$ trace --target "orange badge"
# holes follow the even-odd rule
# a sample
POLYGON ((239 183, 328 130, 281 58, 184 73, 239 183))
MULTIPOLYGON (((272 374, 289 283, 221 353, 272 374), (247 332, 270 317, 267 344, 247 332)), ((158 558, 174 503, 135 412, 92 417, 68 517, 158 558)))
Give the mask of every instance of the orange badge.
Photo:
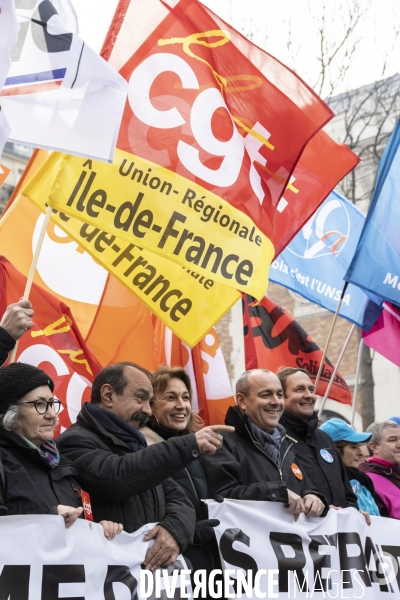
POLYGON ((292 463, 291 466, 292 471, 297 479, 301 480, 303 479, 303 475, 299 467, 294 463, 292 463))

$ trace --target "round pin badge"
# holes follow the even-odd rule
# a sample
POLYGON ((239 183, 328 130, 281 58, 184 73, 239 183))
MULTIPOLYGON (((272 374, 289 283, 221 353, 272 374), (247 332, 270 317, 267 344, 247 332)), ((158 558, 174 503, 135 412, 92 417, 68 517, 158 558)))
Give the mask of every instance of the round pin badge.
POLYGON ((334 459, 328 450, 324 449, 321 449, 320 452, 321 456, 326 462, 331 463, 335 460, 334 459))
POLYGON ((297 479, 301 480, 303 479, 303 475, 300 469, 297 464, 293 463, 291 465, 291 469, 293 473, 297 479))

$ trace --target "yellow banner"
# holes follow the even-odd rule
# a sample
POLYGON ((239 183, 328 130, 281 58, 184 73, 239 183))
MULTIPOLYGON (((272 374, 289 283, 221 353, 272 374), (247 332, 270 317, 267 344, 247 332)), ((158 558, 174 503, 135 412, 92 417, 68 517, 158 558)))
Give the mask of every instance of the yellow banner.
MULTIPOLYGON (((49 227, 53 228, 55 223, 59 227, 130 290, 181 339, 190 346, 195 345, 240 297, 239 292, 195 271, 183 268, 167 259, 126 241, 91 224, 72 218, 54 209, 49 227)), ((56 175, 64 158, 63 154, 53 153, 40 168, 22 192, 26 196, 42 211, 46 211, 47 201, 56 175)))
MULTIPOLYGON (((203 276, 248 293, 260 300, 267 289, 269 265, 275 252, 271 241, 257 228, 249 217, 213 193, 179 175, 167 169, 123 151, 117 149, 112 165, 73 156, 65 155, 51 191, 49 203, 52 207, 128 242, 150 250, 181 265, 190 270, 194 269, 203 276)), ((32 190, 28 184, 23 193, 29 196, 32 190)))

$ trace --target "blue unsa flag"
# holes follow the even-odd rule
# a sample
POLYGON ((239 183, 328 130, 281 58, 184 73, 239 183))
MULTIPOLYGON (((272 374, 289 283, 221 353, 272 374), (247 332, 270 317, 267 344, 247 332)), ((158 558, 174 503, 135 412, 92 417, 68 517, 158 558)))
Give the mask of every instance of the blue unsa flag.
MULTIPOLYGON (((291 242, 272 264, 270 271, 270 281, 280 284, 328 310, 335 312, 345 283, 344 276, 351 261, 365 221, 364 215, 350 202, 335 191, 333 191, 291 242)), ((362 289, 350 284, 346 290, 339 315, 368 331, 376 320, 382 310, 380 298, 365 293, 362 289)))
POLYGON ((400 305, 400 121, 398 121, 381 159, 378 172, 376 185, 371 203, 354 257, 345 276, 346 280, 367 290, 371 291, 396 304, 400 305))

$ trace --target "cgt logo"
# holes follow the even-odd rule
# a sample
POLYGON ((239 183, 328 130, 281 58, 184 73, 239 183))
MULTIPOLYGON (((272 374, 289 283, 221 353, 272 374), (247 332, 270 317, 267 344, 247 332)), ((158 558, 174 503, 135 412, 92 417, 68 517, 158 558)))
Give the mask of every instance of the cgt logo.
POLYGON ((303 228, 301 232, 296 236, 295 241, 288 246, 288 250, 293 254, 301 258, 308 259, 319 258, 331 254, 337 256, 343 251, 350 236, 350 218, 344 203, 337 199, 332 199, 322 205, 303 228))
MULTIPOLYGON (((244 190, 261 206, 265 199, 279 195, 288 174, 277 155, 275 136, 257 119, 247 114, 245 93, 259 89, 260 105, 266 91, 260 89, 265 85, 257 73, 221 74, 224 66, 219 62, 220 74, 210 56, 218 57, 220 52, 229 52, 230 44, 229 33, 223 30, 214 30, 192 33, 185 30, 185 37, 175 36, 154 39, 154 52, 144 57, 134 55, 120 72, 128 81, 128 104, 117 147, 139 154, 204 185, 209 189, 224 189, 223 197, 227 194, 240 194, 243 202, 244 190), (209 49, 217 54, 209 54, 203 49, 209 49), (273 165, 266 165, 272 157, 273 165)), ((237 65, 237 70, 250 68, 245 60, 243 65, 237 65)), ((259 120, 265 122, 266 116, 261 114, 259 120)), ((290 183, 287 189, 294 189, 290 183)))
POLYGON ((91 504, 86 503, 88 502, 83 502, 83 507, 85 512, 87 512, 90 516, 92 513, 92 511, 91 504))

